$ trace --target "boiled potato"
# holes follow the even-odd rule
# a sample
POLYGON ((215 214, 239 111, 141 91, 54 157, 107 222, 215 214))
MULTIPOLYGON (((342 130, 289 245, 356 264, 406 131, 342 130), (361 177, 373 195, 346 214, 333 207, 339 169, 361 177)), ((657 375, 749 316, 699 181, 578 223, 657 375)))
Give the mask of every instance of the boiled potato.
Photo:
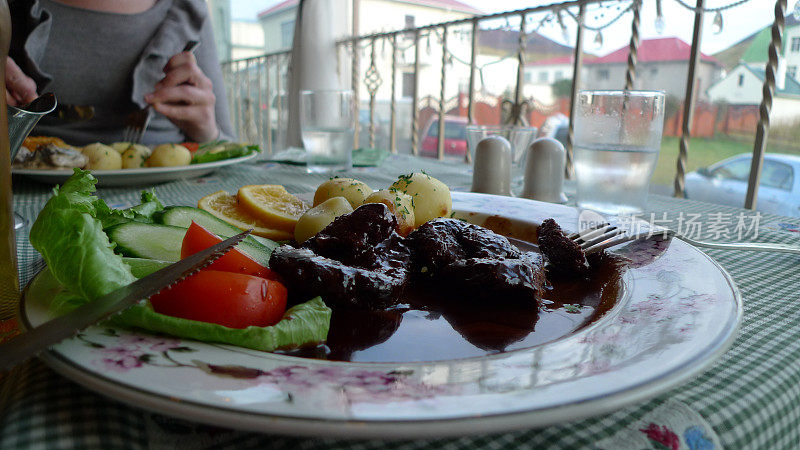
POLYGON ((114 148, 117 152, 121 154, 123 153, 133 144, 129 142, 116 142, 111 144, 110 143, 110 147, 114 148))
POLYGON ((145 162, 150 155, 150 149, 145 146, 137 144, 130 144, 128 148, 121 154, 122 160, 122 169, 140 168, 145 166, 145 162))
POLYGON ((141 144, 137 144, 128 142, 116 142, 109 145, 121 154, 125 153, 128 150, 132 147, 135 147, 139 152, 143 152, 148 156, 151 154, 152 150, 147 146, 141 144))
POLYGON ((173 144, 161 144, 153 149, 152 154, 147 158, 146 165, 150 167, 162 167, 181 166, 190 164, 192 156, 190 151, 181 145, 173 144))
POLYGON ((333 221, 336 217, 353 212, 353 208, 348 200, 343 197, 333 197, 314 207, 305 212, 298 220, 294 230, 294 235, 296 243, 301 243, 314 236, 333 221))
POLYGON ((82 148, 81 153, 88 158, 88 162, 85 169, 92 170, 118 170, 122 168, 122 159, 120 154, 111 147, 100 143, 93 143, 82 148))
POLYGON ((361 205, 364 201, 373 191, 369 186, 362 182, 351 178, 340 178, 336 177, 329 180, 321 184, 316 190, 313 201, 313 206, 316 206, 331 198, 338 197, 343 197, 347 199, 352 207, 356 208, 361 205))
POLYGON ((385 204, 396 218, 398 223, 398 231, 401 235, 406 236, 415 228, 415 219, 411 196, 402 192, 394 190, 385 189, 374 192, 365 199, 364 203, 381 203, 385 204))
POLYGON ((440 217, 449 217, 452 211, 452 201, 449 189, 444 183, 424 173, 414 173, 402 176, 394 183, 389 188, 404 192, 412 197, 415 222, 416 228, 430 220, 440 217))

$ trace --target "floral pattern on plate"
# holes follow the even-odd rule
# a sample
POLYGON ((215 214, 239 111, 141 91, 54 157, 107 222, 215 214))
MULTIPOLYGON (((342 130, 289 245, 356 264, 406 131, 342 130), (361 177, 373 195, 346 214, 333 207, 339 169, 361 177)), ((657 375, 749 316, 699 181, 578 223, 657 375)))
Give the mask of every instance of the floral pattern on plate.
MULTIPOLYGON (((211 424, 269 432, 357 437, 423 437, 529 428, 603 413, 667 390, 708 367, 733 342, 741 317, 741 299, 726 272, 700 251, 678 240, 666 243, 640 242, 617 251, 631 262, 623 276, 624 294, 616 306, 598 321, 569 336, 547 344, 479 358, 412 363, 348 363, 297 358, 222 345, 177 340, 99 326, 88 328, 79 337, 59 343, 45 358, 57 370, 90 388, 141 406, 211 424)), ((577 228, 578 212, 573 208, 522 199, 481 194, 453 193, 453 203, 458 215, 480 224, 487 223, 530 237, 544 218, 553 217, 569 232, 577 228)), ((48 288, 40 275, 31 285, 24 300, 26 322, 36 325, 47 319, 48 288)))

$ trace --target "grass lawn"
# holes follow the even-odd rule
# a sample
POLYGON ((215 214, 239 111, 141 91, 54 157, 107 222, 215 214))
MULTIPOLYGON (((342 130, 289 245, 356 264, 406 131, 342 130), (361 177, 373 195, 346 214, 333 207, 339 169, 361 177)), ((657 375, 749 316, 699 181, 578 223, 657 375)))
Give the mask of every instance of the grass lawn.
MULTIPOLYGON (((753 142, 738 141, 724 136, 708 139, 694 138, 690 140, 686 172, 692 171, 732 156, 743 153, 753 153, 753 142)), ((676 172, 676 167, 679 151, 680 137, 663 137, 662 144, 656 169, 651 183, 672 186, 676 172)), ((768 152, 792 153, 799 154, 800 148, 793 148, 781 147, 775 148, 768 144, 768 152)))

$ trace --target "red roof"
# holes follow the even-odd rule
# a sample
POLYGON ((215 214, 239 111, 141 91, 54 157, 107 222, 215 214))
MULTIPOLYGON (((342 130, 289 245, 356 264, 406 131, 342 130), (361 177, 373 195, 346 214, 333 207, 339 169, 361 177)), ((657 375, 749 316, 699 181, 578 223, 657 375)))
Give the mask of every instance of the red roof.
MULTIPOLYGON (((399 3, 409 3, 462 12, 478 15, 484 12, 456 0, 395 0, 399 3)), ((290 8, 296 6, 299 2, 299 0, 284 0, 274 5, 259 13, 257 17, 261 17, 290 8)))
MULTIPOLYGON (((691 49, 690 45, 678 38, 674 37, 651 39, 641 41, 638 50, 638 62, 644 62, 690 61, 691 49)), ((586 62, 586 64, 603 64, 626 63, 629 53, 629 47, 626 46, 613 52, 586 62)), ((711 56, 701 53, 701 60, 704 61, 719 64, 718 60, 711 56)))

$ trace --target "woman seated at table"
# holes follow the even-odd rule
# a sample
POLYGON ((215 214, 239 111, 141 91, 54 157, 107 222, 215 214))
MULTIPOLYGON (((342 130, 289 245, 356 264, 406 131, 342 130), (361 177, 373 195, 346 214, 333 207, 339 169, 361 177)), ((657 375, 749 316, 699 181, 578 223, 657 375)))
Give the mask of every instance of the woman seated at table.
POLYGON ((70 144, 83 145, 97 141, 108 143, 121 141, 126 117, 133 111, 150 105, 155 112, 142 141, 148 145, 187 141, 202 142, 218 139, 234 139, 207 6, 203 0, 134 0, 118 1, 96 0, 12 0, 9 5, 12 19, 12 43, 6 69, 6 98, 9 105, 23 105, 35 99, 38 93, 53 92, 60 103, 94 107, 94 117, 88 120, 71 122, 49 116, 42 119, 33 134, 60 137, 70 144), (181 51, 190 40, 201 44, 194 53, 181 51))

